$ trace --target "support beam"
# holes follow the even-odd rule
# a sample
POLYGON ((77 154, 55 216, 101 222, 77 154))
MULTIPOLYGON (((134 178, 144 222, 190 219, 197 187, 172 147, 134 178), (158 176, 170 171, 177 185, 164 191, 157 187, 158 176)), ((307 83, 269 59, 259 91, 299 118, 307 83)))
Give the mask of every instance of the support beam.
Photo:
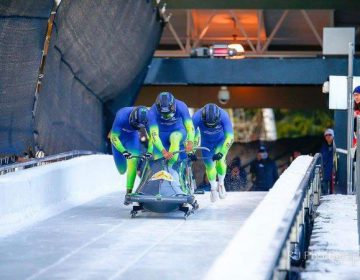
MULTIPOLYGON (((322 54, 318 51, 269 51, 262 53, 258 53, 255 51, 247 51, 246 54, 246 58, 267 58, 271 57, 276 58, 292 58, 296 57, 300 58, 301 57, 314 58, 319 55, 322 54)), ((184 51, 178 50, 158 50, 154 52, 154 57, 160 58, 163 57, 170 57, 174 58, 179 57, 187 57, 190 55, 187 53, 182 52, 184 51)), ((237 38, 238 41, 241 41, 241 39, 237 38)))
POLYGON ((195 108, 199 108, 208 103, 216 103, 225 108, 277 108, 300 109, 317 109, 321 108, 325 109, 327 107, 326 98, 328 97, 321 92, 321 86, 262 86, 227 86, 230 93, 230 101, 226 104, 219 104, 217 96, 220 86, 166 86, 143 86, 134 105, 138 105, 151 106, 159 93, 163 91, 170 91, 179 99, 184 101, 189 106, 195 108))
POLYGON ((187 10, 186 13, 186 44, 185 46, 187 53, 190 53, 191 49, 191 39, 192 21, 191 16, 192 18, 191 10, 187 10))
POLYGON ((329 13, 329 27, 333 27, 335 26, 334 21, 335 23, 335 10, 330 10, 329 13))
POLYGON ((331 9, 354 10, 359 10, 360 6, 360 1, 329 0, 325 1, 301 0, 271 0, 273 1, 265 0, 228 0, 224 1, 214 0, 166 0, 167 6, 170 9, 331 9))
POLYGON ((289 11, 287 10, 285 10, 277 23, 275 27, 271 33, 265 44, 261 50, 262 53, 267 50, 267 49, 274 37, 284 21, 289 11))
MULTIPOLYGON (((267 58, 259 59, 255 58, 235 59, 178 58, 166 58, 168 59, 154 58, 152 61, 144 85, 251 85, 322 85, 327 80, 330 75, 344 75, 347 70, 347 58, 329 58, 317 57, 315 58, 267 58)), ((354 76, 360 75, 360 59, 355 59, 354 64, 354 76)))
POLYGON ((235 22, 237 30, 238 28, 239 30, 245 38, 249 46, 253 52, 256 52, 256 50, 244 28, 237 17, 233 10, 232 9, 229 13, 233 18, 235 22))
MULTIPOLYGON (((214 43, 214 41, 231 41, 233 40, 233 36, 230 36, 230 34, 225 34, 222 36, 206 36, 201 39, 201 42, 210 42, 214 43), (226 37, 225 35, 229 35, 227 36, 226 37)), ((235 40, 247 42, 247 40, 249 40, 253 42, 253 46, 255 46, 255 44, 257 41, 257 35, 256 37, 252 37, 248 36, 248 38, 247 38, 243 36, 237 36, 235 40)), ((162 39, 168 40, 172 40, 173 36, 171 35, 167 35, 169 36, 163 36, 162 39)), ((283 40, 287 40, 289 38, 283 37, 281 38, 277 37, 273 39, 279 41, 283 40)), ((182 36, 179 36, 180 40, 186 41, 186 35, 182 36)))
POLYGON ((310 28, 315 36, 320 45, 322 46, 323 44, 322 40, 319 34, 310 18, 308 14, 305 10, 301 10, 301 12, 310 28))
POLYGON ((168 27, 172 34, 179 46, 182 51, 186 52, 186 50, 178 35, 170 21, 167 24, 168 27))
POLYGON ((258 53, 261 52, 261 31, 263 19, 263 14, 264 14, 262 10, 258 10, 260 11, 257 11, 258 20, 257 31, 257 43, 256 50, 258 53))
POLYGON ((355 36, 358 36, 360 33, 360 27, 357 27, 356 31, 355 32, 355 36))
POLYGON ((197 47, 201 40, 206 34, 209 28, 212 21, 212 20, 216 14, 217 11, 213 11, 213 12, 210 16, 205 25, 205 26, 200 34, 200 35, 194 43, 193 46, 193 48, 196 48, 197 47))

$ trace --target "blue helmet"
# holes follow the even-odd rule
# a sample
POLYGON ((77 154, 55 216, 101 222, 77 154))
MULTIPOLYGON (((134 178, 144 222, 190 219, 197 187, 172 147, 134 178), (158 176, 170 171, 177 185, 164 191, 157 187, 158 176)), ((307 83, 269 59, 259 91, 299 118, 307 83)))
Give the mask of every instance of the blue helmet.
POLYGON ((129 121, 130 125, 136 129, 138 129, 142 128, 146 126, 148 122, 148 118, 147 113, 148 115, 148 109, 144 106, 137 106, 139 107, 135 107, 130 114, 129 121))
POLYGON ((354 89, 353 94, 360 94, 360 86, 358 86, 354 89))
POLYGON ((210 103, 208 104, 207 104, 203 107, 201 116, 202 120, 207 127, 216 127, 220 121, 220 111, 219 107, 216 104, 210 103))
POLYGON ((176 105, 174 96, 169 92, 161 92, 157 97, 156 102, 156 106, 157 110, 163 119, 170 119, 175 115, 176 109, 176 105))

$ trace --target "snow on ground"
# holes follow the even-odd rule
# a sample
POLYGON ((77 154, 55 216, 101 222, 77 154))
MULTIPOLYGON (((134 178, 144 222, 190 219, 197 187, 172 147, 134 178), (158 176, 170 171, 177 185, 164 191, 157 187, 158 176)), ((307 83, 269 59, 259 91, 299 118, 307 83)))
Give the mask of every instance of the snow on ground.
POLYGON ((309 258, 305 272, 302 273, 302 279, 309 280, 333 280, 344 279, 348 280, 353 279, 360 279, 360 262, 357 227, 356 198, 354 195, 329 195, 323 197, 321 204, 318 208, 309 250, 309 258))

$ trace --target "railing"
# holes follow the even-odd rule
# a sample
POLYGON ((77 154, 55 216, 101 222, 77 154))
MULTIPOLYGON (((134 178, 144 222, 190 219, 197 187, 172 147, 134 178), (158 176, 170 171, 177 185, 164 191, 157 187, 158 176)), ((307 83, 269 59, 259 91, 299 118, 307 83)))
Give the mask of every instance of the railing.
POLYGON ((44 158, 34 159, 30 159, 29 161, 21 163, 16 163, 3 166, 0 167, 0 175, 3 175, 7 173, 14 172, 18 170, 24 169, 47 164, 59 161, 67 160, 73 158, 86 155, 99 154, 96 152, 79 150, 75 150, 73 151, 67 152, 45 157, 44 158))
POLYGON ((358 232, 358 237, 359 251, 360 249, 360 186, 358 185, 360 182, 360 134, 360 115, 359 117, 358 115, 356 125, 357 123, 357 134, 356 132, 357 140, 356 155, 355 174, 355 185, 354 183, 356 193, 357 211, 358 232))
POLYGON ((205 279, 210 280, 215 280, 220 278, 229 279, 260 280, 283 279, 299 279, 299 266, 305 265, 315 214, 315 208, 320 204, 320 199, 322 164, 321 154, 317 154, 313 157, 307 156, 298 156, 279 178, 271 190, 266 195, 240 229, 234 236, 231 242, 218 258, 208 273, 205 279))
POLYGON ((266 279, 290 279, 292 272, 292 267, 304 265, 306 258, 306 254, 309 244, 313 223, 315 216, 315 208, 320 204, 321 186, 321 177, 322 160, 320 154, 316 154, 313 159, 305 175, 298 188, 294 197, 291 202, 291 205, 297 205, 288 209, 287 217, 288 223, 284 223, 284 227, 279 229, 278 242, 281 248, 275 256, 273 260, 273 266, 274 270, 270 272, 266 279))

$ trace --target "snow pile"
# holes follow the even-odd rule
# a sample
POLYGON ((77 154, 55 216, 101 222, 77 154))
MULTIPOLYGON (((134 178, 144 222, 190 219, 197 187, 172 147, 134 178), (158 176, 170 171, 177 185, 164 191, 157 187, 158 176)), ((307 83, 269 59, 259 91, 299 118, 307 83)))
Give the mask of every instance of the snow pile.
POLYGON ((306 268, 306 272, 302 273, 302 279, 316 280, 324 279, 328 280, 335 279, 360 279, 360 262, 358 242, 356 202, 356 197, 352 195, 329 195, 322 198, 321 205, 318 207, 312 236, 309 251, 309 258, 306 268))
POLYGON ((26 169, 0 176, 0 237, 7 235, 25 226, 44 219, 108 193, 125 189, 125 176, 119 176, 111 155, 92 155, 72 159, 47 165, 26 169))
POLYGON ((289 210, 293 210, 297 205, 292 201, 297 193, 298 188, 310 165, 313 158, 309 156, 299 156, 291 165, 280 177, 273 187, 239 231, 221 256, 219 257, 206 279, 249 279, 253 280, 258 279, 267 279, 267 277, 274 267, 276 259, 276 254, 281 248, 281 244, 279 239, 286 229, 287 225, 292 221, 288 214, 289 210))

